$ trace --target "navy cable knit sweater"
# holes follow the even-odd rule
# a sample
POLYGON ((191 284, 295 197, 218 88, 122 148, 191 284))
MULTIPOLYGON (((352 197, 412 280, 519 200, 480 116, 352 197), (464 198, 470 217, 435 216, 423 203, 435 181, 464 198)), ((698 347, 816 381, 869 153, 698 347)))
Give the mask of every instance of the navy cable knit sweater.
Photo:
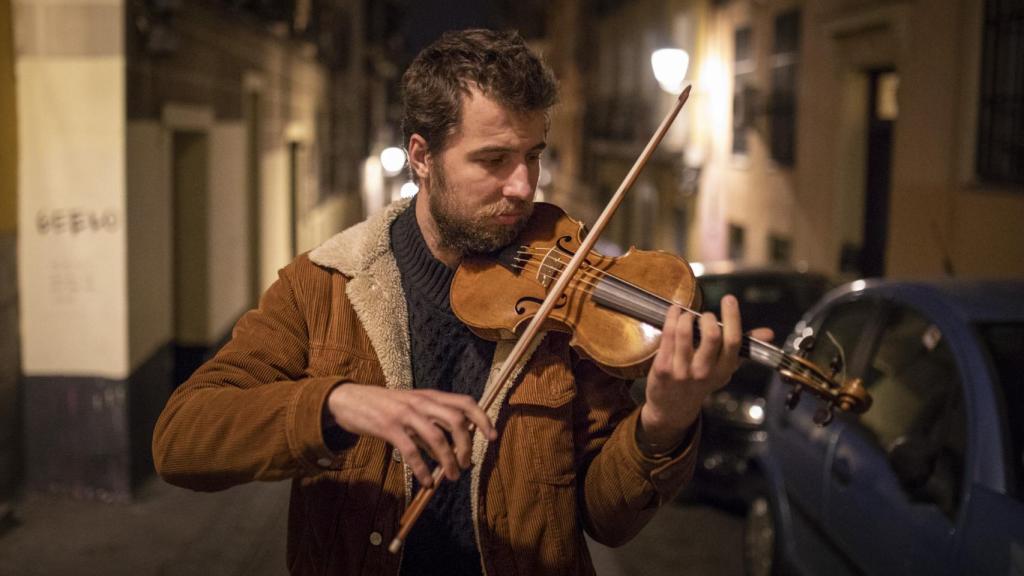
MULTIPOLYGON (((414 203, 391 224, 391 246, 397 262, 408 307, 413 381, 416 389, 433 389, 469 395, 480 401, 496 345, 477 337, 454 315, 450 307, 449 294, 454 271, 432 256, 417 222, 414 203)), ((411 532, 404 546, 403 575, 443 574, 447 576, 481 575, 481 566, 472 523, 470 496, 471 475, 467 469, 456 482, 444 481, 411 532)))

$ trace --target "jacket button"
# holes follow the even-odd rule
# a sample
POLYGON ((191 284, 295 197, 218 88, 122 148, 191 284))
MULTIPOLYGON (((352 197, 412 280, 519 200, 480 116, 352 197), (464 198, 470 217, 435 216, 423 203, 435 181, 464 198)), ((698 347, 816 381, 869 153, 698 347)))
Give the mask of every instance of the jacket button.
POLYGON ((317 460, 317 464, 321 467, 324 468, 328 468, 332 465, 332 461, 331 459, 326 457, 322 457, 317 460))
POLYGON ((372 546, 379 546, 383 540, 382 536, 379 532, 375 531, 370 533, 369 540, 372 546))
POLYGON ((400 452, 397 448, 393 448, 392 453, 392 457, 395 462, 397 462, 401 463, 402 461, 402 456, 400 452))

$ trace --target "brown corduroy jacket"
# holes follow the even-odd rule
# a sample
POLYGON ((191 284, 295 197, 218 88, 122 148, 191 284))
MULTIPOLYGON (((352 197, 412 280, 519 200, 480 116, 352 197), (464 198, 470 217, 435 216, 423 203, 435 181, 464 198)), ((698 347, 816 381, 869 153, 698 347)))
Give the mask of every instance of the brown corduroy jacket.
MULTIPOLYGON (((404 389, 412 388, 406 309, 398 270, 388 243, 389 224, 409 203, 403 202, 342 233, 285 267, 258 307, 237 323, 230 342, 173 393, 157 424, 152 444, 157 470, 170 483, 197 490, 217 490, 248 481, 292 479, 286 560, 292 574, 398 575, 401 558, 386 551, 411 494, 411 474, 396 451, 379 439, 364 436, 338 454, 325 445, 321 417, 327 395, 336 385, 352 382, 404 389)), ((651 460, 639 450, 635 438, 638 412, 624 382, 610 377, 568 349, 566 337, 551 333, 533 347, 513 383, 501 392, 489 415, 497 423, 500 439, 490 444, 475 434, 471 493, 474 528, 486 575, 593 574, 583 529, 597 541, 614 546, 628 541, 648 522, 658 505, 670 499, 692 475, 698 433, 674 455, 651 460)), ((499 342, 491 378, 514 343, 499 342)))

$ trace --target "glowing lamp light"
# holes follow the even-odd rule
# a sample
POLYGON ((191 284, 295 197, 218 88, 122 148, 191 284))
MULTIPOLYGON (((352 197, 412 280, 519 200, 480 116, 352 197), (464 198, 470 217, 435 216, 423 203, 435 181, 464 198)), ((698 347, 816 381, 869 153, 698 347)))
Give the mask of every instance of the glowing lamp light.
POLYGON ((403 184, 400 189, 400 198, 409 198, 415 195, 419 191, 418 186, 414 183, 410 181, 403 184))
POLYGON ((651 56, 651 63, 655 77, 663 90, 672 94, 678 94, 682 92, 685 77, 689 62, 689 56, 687 52, 681 49, 665 48, 654 51, 651 56))
POLYGON ((761 423, 764 418, 764 408, 761 406, 756 404, 752 404, 747 407, 747 415, 749 419, 753 422, 757 423, 761 423))
POLYGON ((380 159, 382 167, 388 175, 394 175, 399 173, 405 165, 406 157, 404 150, 397 147, 389 147, 380 152, 380 159))

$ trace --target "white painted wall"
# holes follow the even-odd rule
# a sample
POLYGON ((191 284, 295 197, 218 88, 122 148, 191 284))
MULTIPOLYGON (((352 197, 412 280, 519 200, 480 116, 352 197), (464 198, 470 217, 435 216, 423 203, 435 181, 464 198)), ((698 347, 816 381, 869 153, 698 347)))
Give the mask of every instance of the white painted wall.
POLYGON ((120 56, 72 57, 22 57, 16 62, 19 146, 19 191, 18 260, 23 369, 26 375, 68 374, 123 378, 129 374, 126 259, 124 58, 120 56))
POLYGON ((248 290, 249 266, 247 241, 248 227, 246 153, 247 139, 245 126, 243 122, 215 123, 210 132, 210 185, 208 278, 209 310, 207 332, 207 343, 215 343, 227 333, 241 314, 248 308, 248 290))
POLYGON ((277 279, 277 271, 291 261, 289 216, 290 212, 289 184, 288 179, 288 152, 286 147, 276 147, 264 152, 261 165, 261 192, 262 204, 260 208, 261 228, 261 285, 264 290, 277 279))

